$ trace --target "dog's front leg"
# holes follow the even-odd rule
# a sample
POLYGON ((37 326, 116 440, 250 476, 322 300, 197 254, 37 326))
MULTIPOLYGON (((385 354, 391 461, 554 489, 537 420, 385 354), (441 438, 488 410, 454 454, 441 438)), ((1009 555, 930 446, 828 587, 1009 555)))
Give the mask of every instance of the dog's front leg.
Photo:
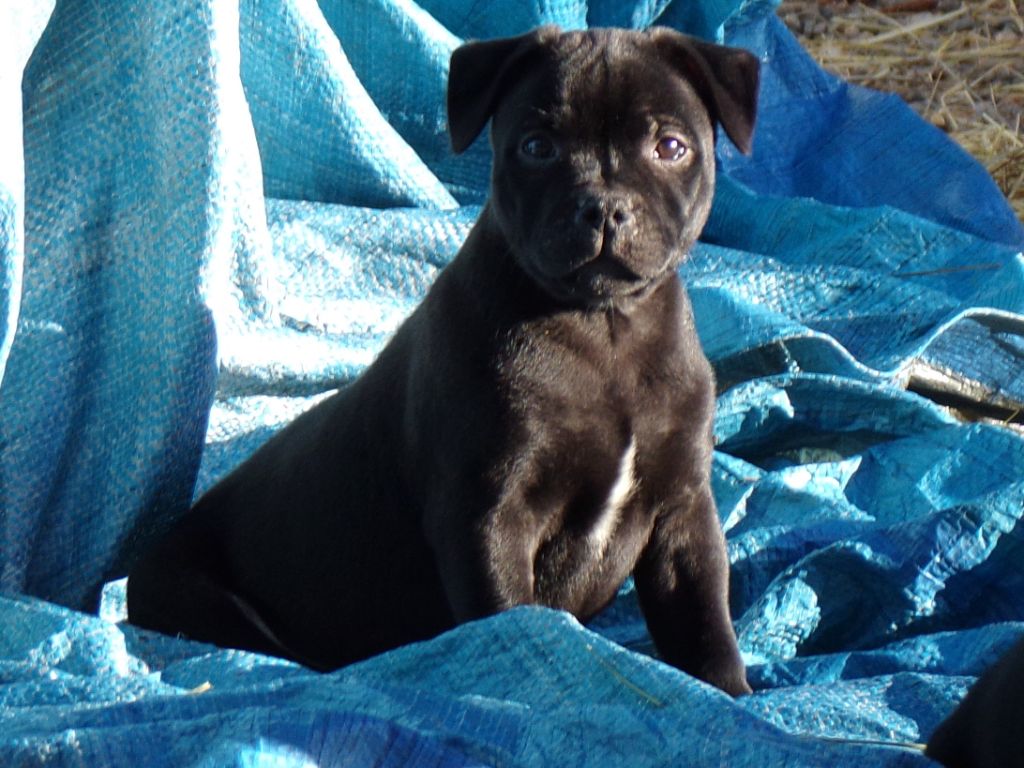
MULTIPOLYGON (((513 511, 498 506, 477 519, 461 519, 457 522, 449 517, 443 526, 436 527, 430 537, 443 587, 456 623, 485 617, 515 606, 534 603, 534 578, 532 548, 527 535, 516 524, 513 511)), ((459 509, 459 505, 449 505, 448 510, 459 509)))
POLYGON ((728 561, 724 538, 710 490, 705 486, 696 491, 689 502, 664 511, 656 523, 652 536, 635 569, 636 588, 649 630, 661 657, 667 662, 735 696, 750 692, 729 613, 728 598, 728 561))

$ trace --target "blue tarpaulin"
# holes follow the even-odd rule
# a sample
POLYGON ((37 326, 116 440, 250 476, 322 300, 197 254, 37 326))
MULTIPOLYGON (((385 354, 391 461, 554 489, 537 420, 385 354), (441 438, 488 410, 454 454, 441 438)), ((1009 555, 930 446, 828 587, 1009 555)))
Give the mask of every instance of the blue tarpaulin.
POLYGON ((930 762, 909 744, 923 742, 982 670, 1024 633, 1024 436, 1013 424, 997 424, 1024 400, 1024 229, 982 168, 895 97, 850 86, 817 68, 777 18, 770 0, 498 0, 246 0, 58 1, 14 0, 0 8, 0 270, 0 764, 15 766, 768 766, 926 766, 930 762), (448 148, 444 102, 448 55, 463 39, 515 34, 552 21, 566 27, 663 25, 748 48, 763 60, 761 111, 751 158, 719 141, 720 180, 711 222, 682 271, 719 385, 714 486, 732 562, 732 610, 755 694, 735 701, 657 660, 628 582, 613 605, 586 628, 558 611, 524 607, 326 675, 279 660, 139 632, 123 622, 123 576, 133 554, 280 426, 362 370, 456 252, 486 195, 490 153, 483 139, 457 159, 448 148), (922 394, 945 393, 995 419, 968 422, 922 394))

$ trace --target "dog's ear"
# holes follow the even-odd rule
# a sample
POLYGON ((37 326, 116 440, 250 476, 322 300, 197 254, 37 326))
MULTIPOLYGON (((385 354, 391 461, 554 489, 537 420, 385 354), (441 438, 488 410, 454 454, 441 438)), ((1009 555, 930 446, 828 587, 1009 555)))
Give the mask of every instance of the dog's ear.
POLYGON ((456 155, 466 150, 483 129, 513 77, 521 75, 530 58, 561 33, 557 27, 551 25, 538 28, 521 36, 465 43, 453 52, 450 61, 447 100, 448 124, 452 147, 456 155))
POLYGON ((661 52, 662 57, 685 75, 703 100, 713 120, 721 125, 732 142, 745 154, 750 154, 757 108, 760 62, 755 56, 743 49, 706 42, 665 27, 653 27, 648 32, 650 39, 661 52))

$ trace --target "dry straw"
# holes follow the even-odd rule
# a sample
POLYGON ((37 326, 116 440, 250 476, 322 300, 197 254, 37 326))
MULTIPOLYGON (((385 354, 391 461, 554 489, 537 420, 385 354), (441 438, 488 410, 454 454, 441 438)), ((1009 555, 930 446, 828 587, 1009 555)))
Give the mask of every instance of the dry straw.
POLYGON ((783 0, 778 12, 811 53, 826 68, 855 83, 900 94, 922 116, 940 128, 983 163, 1003 191, 1020 218, 1024 219, 1024 5, 1024 0, 830 0, 783 0))

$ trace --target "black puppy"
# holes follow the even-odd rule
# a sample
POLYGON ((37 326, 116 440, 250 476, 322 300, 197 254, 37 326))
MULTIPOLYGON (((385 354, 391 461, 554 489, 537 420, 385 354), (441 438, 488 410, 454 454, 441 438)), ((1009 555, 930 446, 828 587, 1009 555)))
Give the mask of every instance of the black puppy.
POLYGON ((709 485, 714 389, 711 369, 699 346, 689 303, 675 272, 709 216, 714 182, 714 124, 719 122, 739 149, 749 151, 756 107, 759 62, 745 51, 700 42, 670 30, 561 32, 548 26, 516 38, 466 44, 451 56, 448 109, 453 148, 463 152, 491 119, 494 160, 490 199, 460 252, 376 360, 356 382, 290 424, 209 493, 130 574, 128 604, 131 621, 164 632, 291 657, 316 668, 333 668, 516 605, 541 604, 566 610, 585 620, 607 605, 631 571, 652 637, 664 660, 735 695, 749 691, 728 611, 726 550, 709 485))

